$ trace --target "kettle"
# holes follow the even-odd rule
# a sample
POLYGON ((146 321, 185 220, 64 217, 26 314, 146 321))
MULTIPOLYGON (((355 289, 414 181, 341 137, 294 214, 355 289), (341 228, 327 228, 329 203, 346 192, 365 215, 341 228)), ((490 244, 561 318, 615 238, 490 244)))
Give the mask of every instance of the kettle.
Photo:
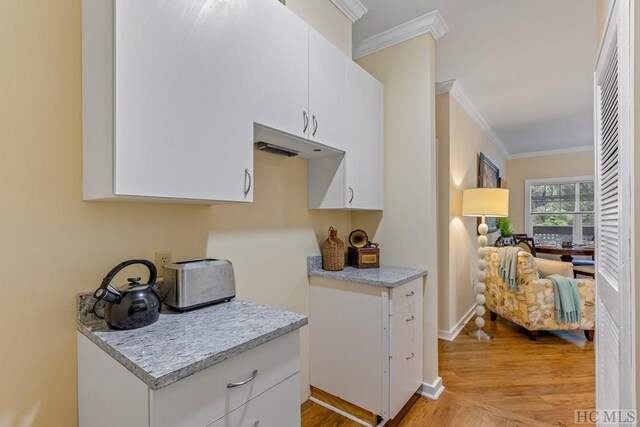
POLYGON ((110 329, 126 330, 140 328, 152 324, 158 320, 161 308, 161 299, 153 288, 157 277, 157 269, 152 262, 142 259, 132 259, 121 263, 114 267, 104 278, 100 286, 93 295, 96 299, 106 301, 104 317, 110 329), (150 274, 148 284, 140 284, 140 277, 128 278, 128 288, 120 291, 111 286, 111 282, 115 275, 124 268, 134 264, 144 264, 149 270, 150 274))

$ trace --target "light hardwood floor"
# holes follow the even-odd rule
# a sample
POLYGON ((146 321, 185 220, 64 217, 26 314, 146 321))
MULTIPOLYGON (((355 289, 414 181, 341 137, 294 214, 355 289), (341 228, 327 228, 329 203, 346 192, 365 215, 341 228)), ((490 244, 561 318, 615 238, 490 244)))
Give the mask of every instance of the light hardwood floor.
MULTIPOLYGON (((454 342, 439 340, 439 369, 446 389, 437 401, 432 401, 421 397, 410 403, 402 415, 386 426, 441 426, 445 427, 502 426, 572 426, 574 409, 593 409, 595 405, 595 359, 593 342, 587 342, 582 331, 571 331, 547 333, 541 332, 536 342, 532 342, 520 327, 498 317, 497 322, 486 320, 487 328, 496 336, 490 343, 479 343, 466 335, 463 330, 454 342)), ((302 407, 302 427, 359 427, 360 425, 307 400, 302 407)))

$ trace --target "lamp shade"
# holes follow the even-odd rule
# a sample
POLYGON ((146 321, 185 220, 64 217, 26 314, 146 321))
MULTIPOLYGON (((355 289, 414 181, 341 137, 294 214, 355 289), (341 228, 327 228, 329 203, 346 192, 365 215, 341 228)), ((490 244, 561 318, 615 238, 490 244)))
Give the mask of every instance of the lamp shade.
POLYGON ((483 216, 500 217, 504 217, 508 216, 509 192, 507 189, 495 188, 477 188, 473 189, 467 189, 463 191, 462 212, 462 216, 474 216, 478 217, 483 216))

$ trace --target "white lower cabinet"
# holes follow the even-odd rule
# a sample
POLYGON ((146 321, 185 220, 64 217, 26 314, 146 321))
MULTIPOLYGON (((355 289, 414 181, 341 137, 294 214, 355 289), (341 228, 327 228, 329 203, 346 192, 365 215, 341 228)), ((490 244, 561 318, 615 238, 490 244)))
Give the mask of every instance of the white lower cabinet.
POLYGON ((392 379, 390 382, 390 412, 392 417, 395 417, 402 408, 416 391, 420 388, 423 381, 423 357, 422 334, 420 334, 410 343, 404 348, 391 356, 390 367, 390 376, 392 379))
POLYGON ((291 399, 291 395, 298 393, 300 389, 299 380, 299 374, 295 374, 267 391, 226 415, 217 421, 209 425, 209 427, 269 427, 300 426, 301 422, 300 409, 299 401, 291 399))
POLYGON ((420 389, 423 379, 423 293, 424 279, 421 278, 391 289, 384 287, 311 277, 309 326, 310 338, 310 384, 315 387, 380 416, 385 420, 393 419, 416 391, 420 389))
POLYGON ((247 426, 300 426, 299 332, 294 331, 178 381, 158 390, 153 390, 82 334, 78 333, 79 408, 79 427, 136 426, 164 427, 247 426))

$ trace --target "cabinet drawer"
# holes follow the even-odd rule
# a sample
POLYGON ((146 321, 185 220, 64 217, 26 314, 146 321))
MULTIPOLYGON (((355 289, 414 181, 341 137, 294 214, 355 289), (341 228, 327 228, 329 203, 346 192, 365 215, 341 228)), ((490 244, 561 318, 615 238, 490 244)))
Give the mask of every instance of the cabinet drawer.
POLYGON ((417 301, 401 310, 390 316, 391 322, 391 345, 390 354, 394 354, 400 350, 407 347, 411 344, 415 343, 418 337, 421 337, 423 328, 422 324, 423 320, 423 305, 422 301, 417 301))
POLYGON ((157 391, 150 391, 150 403, 151 425, 155 427, 174 426, 189 427, 193 426, 202 427, 220 418, 299 371, 299 332, 295 331, 264 344, 157 391), (254 379, 243 385, 229 388, 228 384, 250 379, 256 369, 257 373, 254 379))
POLYGON ((393 419, 416 391, 421 387, 423 375, 423 341, 421 334, 413 344, 393 355, 391 360, 390 375, 390 418, 393 419))
POLYGON ((391 289, 390 296, 391 301, 390 308, 390 314, 400 311, 409 305, 423 299, 423 279, 420 278, 398 287, 391 289))
POLYGON ((267 391, 208 426, 209 427, 268 427, 301 426, 300 403, 300 397, 299 374, 295 374, 267 391))

